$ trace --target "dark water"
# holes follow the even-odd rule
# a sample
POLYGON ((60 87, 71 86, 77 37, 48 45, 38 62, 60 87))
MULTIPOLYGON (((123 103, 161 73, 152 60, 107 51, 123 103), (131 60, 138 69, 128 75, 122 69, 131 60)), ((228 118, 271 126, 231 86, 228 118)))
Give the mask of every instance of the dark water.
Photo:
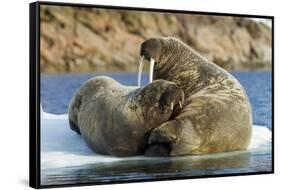
POLYGON ((78 183, 90 183, 123 181, 157 179, 167 179, 171 177, 178 177, 205 176, 227 174, 234 174, 258 172, 268 172, 272 170, 271 160, 272 158, 268 151, 262 151, 260 152, 243 152, 227 153, 231 155, 213 155, 210 157, 200 156, 196 156, 173 158, 169 158, 154 160, 125 160, 123 161, 99 164, 94 164, 71 167, 67 167, 56 169, 49 169, 41 171, 41 185, 73 184, 78 183))
MULTIPOLYGON (((42 172, 42 185, 83 183, 96 182, 121 181, 144 179, 155 179, 172 177, 195 176, 199 176, 219 174, 244 173, 252 172, 271 171, 272 167, 271 163, 272 157, 271 152, 271 148, 267 148, 259 151, 249 151, 228 153, 219 154, 208 156, 192 156, 176 158, 170 158, 151 160, 129 160, 110 163, 85 165, 74 167, 68 167, 56 169, 47 169, 42 172)), ((58 114, 67 112, 68 103, 76 90, 88 79, 94 76, 101 75, 106 75, 111 77, 126 85, 137 85, 137 77, 136 73, 100 73, 98 74, 77 74, 55 75, 45 75, 41 76, 41 100, 44 111, 58 114)), ((254 124, 268 127, 271 131, 272 123, 272 89, 271 72, 234 72, 233 74, 241 83, 244 87, 250 99, 253 110, 254 124)), ((147 75, 143 75, 143 84, 147 84, 147 75)))

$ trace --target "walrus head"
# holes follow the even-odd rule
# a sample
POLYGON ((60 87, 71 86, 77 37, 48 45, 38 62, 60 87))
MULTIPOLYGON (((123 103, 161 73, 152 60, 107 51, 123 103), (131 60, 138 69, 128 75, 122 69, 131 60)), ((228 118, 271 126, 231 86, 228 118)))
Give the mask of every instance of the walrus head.
POLYGON ((150 82, 152 82, 153 78, 153 73, 154 71, 163 72, 169 72, 170 68, 174 66, 175 65, 170 63, 175 63, 179 62, 185 58, 189 57, 189 50, 190 50, 184 43, 177 39, 172 37, 161 37, 159 38, 152 38, 147 40, 142 43, 140 50, 141 60, 139 66, 139 80, 137 81, 141 81, 140 80, 143 64, 143 59, 150 61, 150 69, 149 74, 150 82))
MULTIPOLYGON (((150 61, 150 70, 149 72, 150 82, 156 79, 163 79, 175 82, 180 88, 185 89, 186 94, 188 88, 188 94, 190 95, 197 91, 199 87, 206 84, 206 78, 207 73, 209 76, 213 73, 218 72, 218 69, 213 67, 213 64, 190 47, 181 41, 175 38, 171 37, 161 37, 159 38, 152 38, 147 40, 142 43, 140 50, 141 60, 139 68, 139 77, 140 79, 142 68, 142 60, 145 59, 150 61)), ((141 79, 137 80, 141 82, 141 79)))
POLYGON ((151 61, 151 59, 155 60, 155 69, 157 69, 157 67, 162 67, 164 63, 168 61, 169 59, 173 59, 177 58, 183 50, 183 46, 185 46, 185 44, 179 40, 173 37, 161 37, 159 38, 152 38, 145 41, 141 44, 140 53, 141 56, 150 61, 151 61))
POLYGON ((164 39, 162 38, 152 38, 143 42, 140 49, 140 55, 143 56, 144 56, 144 58, 150 61, 152 59, 153 59, 157 62, 159 62, 161 58, 162 50, 165 46, 164 44, 166 43, 164 39))
POLYGON ((184 101, 184 93, 182 89, 177 86, 174 82, 167 81, 165 80, 160 79, 154 81, 150 84, 144 87, 139 94, 140 95, 139 100, 139 104, 144 110, 144 114, 148 114, 149 116, 144 118, 151 118, 152 115, 159 114, 167 114, 168 116, 169 117, 163 120, 168 120, 174 110, 174 109, 183 107, 182 106, 184 101), (153 113, 150 112, 152 111, 153 113))

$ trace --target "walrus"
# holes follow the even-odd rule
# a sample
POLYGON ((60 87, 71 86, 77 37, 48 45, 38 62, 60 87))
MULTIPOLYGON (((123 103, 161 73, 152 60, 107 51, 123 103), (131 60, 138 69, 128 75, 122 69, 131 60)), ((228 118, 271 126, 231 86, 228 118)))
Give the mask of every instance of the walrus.
POLYGON ((241 84, 229 73, 215 64, 209 61, 187 45, 175 38, 171 37, 164 37, 162 38, 152 38, 145 41, 141 44, 140 55, 151 62, 152 58, 154 63, 153 76, 153 80, 164 79, 176 83, 184 92, 185 99, 182 110, 177 106, 174 110, 172 115, 169 121, 165 122, 151 131, 148 141, 148 145, 145 152, 146 155, 155 156, 173 156, 192 155, 212 153, 246 149, 250 141, 252 129, 252 109, 247 95, 241 84))
POLYGON ((152 129, 169 120, 174 108, 184 101, 184 92, 175 83, 163 80, 155 80, 150 84, 142 88, 121 85, 120 83, 109 77, 103 76, 99 76, 86 81, 77 91, 70 102, 68 112, 70 128, 82 136, 90 148, 96 152, 102 154, 117 156, 133 156, 143 154, 148 140, 148 135, 152 129))

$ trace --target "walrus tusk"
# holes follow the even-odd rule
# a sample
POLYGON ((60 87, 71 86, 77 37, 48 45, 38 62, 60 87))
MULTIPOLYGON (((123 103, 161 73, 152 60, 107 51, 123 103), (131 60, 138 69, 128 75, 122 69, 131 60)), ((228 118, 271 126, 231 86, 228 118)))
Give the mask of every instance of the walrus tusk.
POLYGON ((182 104, 179 100, 179 105, 182 110, 182 104))
POLYGON ((153 80, 153 73, 155 60, 152 58, 150 60, 150 64, 149 77, 149 82, 150 84, 153 80))
POLYGON ((141 77, 142 73, 143 65, 144 56, 141 56, 141 58, 138 69, 138 87, 141 87, 141 77))
POLYGON ((171 110, 173 110, 174 105, 172 101, 171 104, 171 110))

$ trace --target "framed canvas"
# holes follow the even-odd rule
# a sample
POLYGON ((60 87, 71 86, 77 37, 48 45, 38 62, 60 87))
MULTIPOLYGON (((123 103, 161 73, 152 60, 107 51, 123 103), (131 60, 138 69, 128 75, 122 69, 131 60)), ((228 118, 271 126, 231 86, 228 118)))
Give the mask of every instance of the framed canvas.
POLYGON ((214 177, 243 175, 266 174, 274 172, 274 125, 273 121, 274 81, 274 16, 226 13, 198 12, 183 10, 168 10, 51 2, 35 2, 30 4, 30 186, 36 188, 89 185, 214 177))

